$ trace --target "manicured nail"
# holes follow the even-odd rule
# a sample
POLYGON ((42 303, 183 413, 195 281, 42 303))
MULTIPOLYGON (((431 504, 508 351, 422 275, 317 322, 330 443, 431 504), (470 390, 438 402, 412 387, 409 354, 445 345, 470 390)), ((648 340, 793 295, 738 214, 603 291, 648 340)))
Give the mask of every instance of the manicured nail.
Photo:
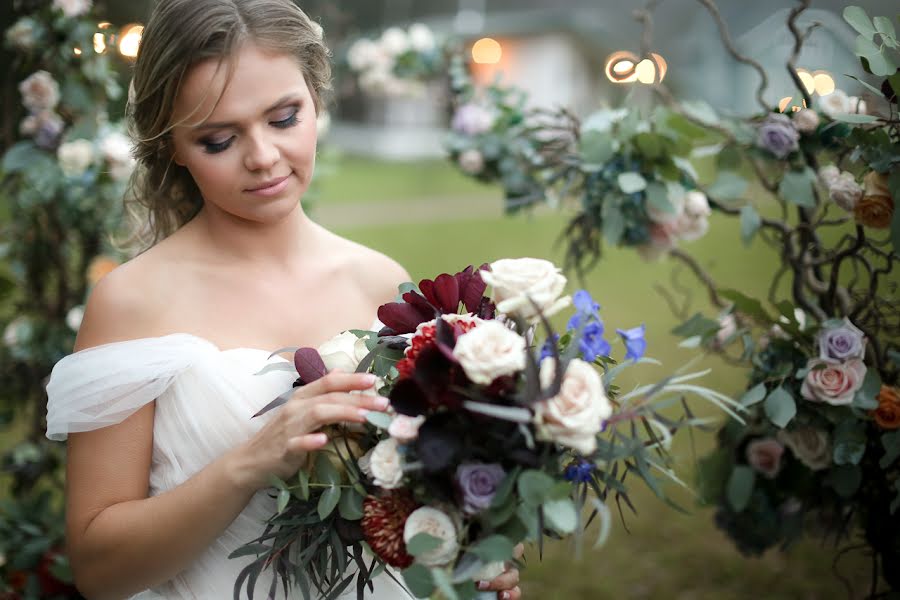
POLYGON ((478 581, 477 586, 479 590, 487 590, 489 587, 489 582, 482 580, 483 581, 478 581))
POLYGON ((364 408, 360 408, 359 410, 358 408, 358 412, 363 419, 366 419, 369 413, 373 412, 368 409, 364 408))
POLYGON ((500 599, 503 600, 507 600, 510 598, 510 594, 508 591, 504 591, 500 593, 500 599))
POLYGON ((377 380, 376 376, 372 374, 366 374, 364 377, 363 382, 371 386, 375 384, 377 380))
POLYGON ((380 395, 375 401, 376 406, 380 409, 383 410, 387 408, 389 404, 389 399, 380 395))
POLYGON ((323 445, 327 443, 328 439, 327 435, 323 433, 312 434, 313 443, 319 445, 323 445))

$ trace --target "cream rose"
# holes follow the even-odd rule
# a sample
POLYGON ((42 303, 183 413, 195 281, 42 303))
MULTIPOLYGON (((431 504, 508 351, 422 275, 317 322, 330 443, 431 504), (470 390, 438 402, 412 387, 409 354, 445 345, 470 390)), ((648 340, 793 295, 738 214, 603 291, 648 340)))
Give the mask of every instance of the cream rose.
POLYGON ((480 174, 484 167, 484 160, 480 151, 476 149, 470 149, 461 153, 458 158, 458 163, 461 170, 468 174, 475 175, 480 174))
POLYGON ((6 32, 6 40, 13 46, 22 50, 30 50, 35 46, 36 38, 36 24, 34 20, 28 17, 24 17, 20 19, 11 27, 6 32))
POLYGON ((52 110, 57 106, 60 98, 59 88, 58 84, 48 72, 42 70, 34 73, 24 80, 19 85, 19 90, 22 96, 22 102, 24 106, 34 113, 52 110))
POLYGON ((407 51, 410 47, 410 39, 406 32, 397 27, 390 27, 383 32, 380 41, 380 45, 384 52, 390 56, 397 56, 407 51))
POLYGON ((350 373, 354 372, 368 353, 366 345, 366 338, 360 338, 349 332, 342 333, 325 342, 317 349, 328 371, 335 369, 350 373))
POLYGON ((526 348, 525 339, 502 324, 495 321, 488 320, 458 338, 453 353, 461 365, 468 378, 477 384, 488 385, 499 377, 515 373, 525 368, 525 354, 526 348))
POLYGON ((692 216, 686 213, 676 223, 676 232, 679 239, 686 241, 694 241, 700 239, 708 232, 709 226, 708 218, 704 215, 692 216))
POLYGON ((853 211, 858 201, 862 195, 862 189, 857 183, 853 175, 848 172, 843 172, 829 183, 829 198, 846 211, 853 211))
POLYGON ((400 487, 403 477, 403 468, 402 459, 397 447, 399 442, 391 437, 379 442, 373 449, 369 455, 367 467, 362 471, 370 473, 376 486, 386 489, 394 489, 400 487))
POLYGON ((707 196, 702 192, 698 190, 690 190, 685 195, 684 207, 687 214, 693 217, 709 217, 712 213, 707 196))
POLYGON ((793 116, 794 124, 797 130, 805 134, 811 134, 815 132, 819 125, 820 119, 818 115, 814 110, 808 109, 802 109, 793 116))
POLYGON ((89 140, 83 139, 79 139, 62 144, 57 151, 57 156, 61 169, 66 176, 73 177, 78 177, 84 173, 94 160, 94 149, 93 145, 89 140))
POLYGON ((435 549, 417 556, 417 562, 429 567, 436 567, 446 565, 455 559, 459 551, 458 528, 453 518, 445 512, 429 506, 423 506, 414 511, 407 519, 404 528, 403 537, 406 544, 417 534, 424 533, 439 539, 442 543, 435 549))
POLYGON ((841 171, 836 165, 828 165, 823 167, 819 171, 818 176, 821 182, 828 188, 830 188, 840 175, 841 171))
MULTIPOLYGON (((539 437, 574 449, 581 454, 591 454, 596 448, 596 436, 602 428, 603 420, 612 414, 612 406, 606 395, 601 376, 594 367, 579 359, 573 359, 569 364, 563 377, 561 388, 558 395, 536 404, 534 419, 539 437)), ((540 378, 543 387, 548 387, 554 378, 555 362, 551 359, 546 359, 541 363, 540 378)))
POLYGON ((537 319, 539 310, 545 316, 550 316, 570 304, 572 298, 560 297, 567 282, 560 269, 549 261, 535 258, 520 258, 518 259, 502 259, 490 264, 490 271, 484 270, 478 272, 483 280, 494 288, 494 298, 498 312, 516 315, 526 319, 537 319))
POLYGON ((418 430, 425 421, 425 417, 421 415, 414 417, 398 414, 393 417, 388 429, 388 434, 400 443, 410 443, 418 437, 418 430))
POLYGON ((851 405, 855 392, 861 387, 867 369, 862 360, 853 359, 842 362, 816 358, 811 360, 806 364, 809 370, 801 388, 801 395, 807 400, 826 403, 837 406, 851 405), (814 368, 822 364, 824 368, 814 368))
POLYGON ((673 210, 662 210, 648 203, 646 205, 646 211, 649 218, 652 222, 665 225, 676 222, 684 216, 685 211, 686 195, 681 195, 668 198, 673 210))
POLYGON ((777 433, 777 439, 789 448, 797 459, 812 470, 820 470, 829 467, 831 463, 832 450, 828 434, 824 431, 810 426, 806 426, 791 430, 782 430, 777 433))
POLYGON ((61 10, 66 17, 71 18, 77 17, 82 15, 89 11, 92 5, 92 0, 53 0, 52 6, 57 9, 61 10))
POLYGON ((850 113, 851 109, 850 99, 845 92, 839 89, 835 89, 832 93, 820 98, 818 102, 818 107, 829 117, 833 119, 836 115, 850 113))

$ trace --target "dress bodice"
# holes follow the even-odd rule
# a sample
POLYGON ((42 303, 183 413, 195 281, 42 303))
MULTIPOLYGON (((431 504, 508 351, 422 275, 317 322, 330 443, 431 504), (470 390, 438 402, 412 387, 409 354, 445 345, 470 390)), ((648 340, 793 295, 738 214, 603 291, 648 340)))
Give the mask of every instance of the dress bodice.
MULTIPOLYGON (((148 403, 156 401, 149 489, 150 496, 163 494, 187 480, 225 452, 248 439, 277 414, 277 409, 255 419, 251 416, 277 396, 291 388, 296 372, 275 370, 258 374, 267 364, 287 359, 271 356, 267 350, 248 348, 221 350, 208 340, 189 334, 176 334, 118 342, 82 350, 63 359, 55 366, 48 385, 48 438, 63 441, 70 432, 88 431, 120 422, 148 403)), ((252 558, 228 559, 230 552, 261 534, 264 521, 275 513, 275 500, 265 490, 258 492, 233 522, 185 571, 156 589, 139 594, 135 599, 233 598, 233 584, 241 568, 252 558)), ((410 597, 388 577, 378 577, 372 598, 385 600, 410 597)), ((265 596, 269 586, 262 580, 258 586, 260 598, 265 596)), ((300 590, 292 594, 302 598, 300 590)))

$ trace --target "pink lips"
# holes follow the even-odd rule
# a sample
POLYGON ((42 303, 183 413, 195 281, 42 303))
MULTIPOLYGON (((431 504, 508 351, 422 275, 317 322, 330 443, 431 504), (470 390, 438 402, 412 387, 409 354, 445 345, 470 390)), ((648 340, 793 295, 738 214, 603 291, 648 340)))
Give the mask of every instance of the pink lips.
POLYGON ((271 180, 256 188, 244 190, 250 193, 262 196, 274 196, 280 194, 287 186, 290 175, 280 178, 271 180))

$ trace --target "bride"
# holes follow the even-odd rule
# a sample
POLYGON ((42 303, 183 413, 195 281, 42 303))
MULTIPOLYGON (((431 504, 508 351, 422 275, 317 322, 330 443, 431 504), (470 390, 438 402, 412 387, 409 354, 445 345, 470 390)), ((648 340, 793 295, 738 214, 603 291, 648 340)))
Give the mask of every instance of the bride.
MULTIPOLYGON (((393 300, 398 284, 411 278, 388 257, 332 234, 308 219, 299 202, 312 178, 316 147, 316 118, 331 77, 327 51, 318 28, 289 0, 159 0, 146 28, 135 68, 128 110, 138 163, 131 194, 147 216, 139 233, 150 248, 105 277, 92 291, 73 354, 56 364, 49 384, 48 437, 68 441, 67 502, 67 547, 78 588, 89 598, 229 599, 243 560, 226 558, 234 549, 258 535, 275 506, 266 491, 268 474, 288 479, 327 438, 319 429, 335 422, 362 422, 366 411, 386 409, 386 399, 351 392, 373 386, 369 375, 335 372, 297 391, 286 405, 255 420, 250 416, 292 383, 289 374, 278 371, 255 377, 273 348, 298 345, 316 346, 344 329, 370 329, 378 305, 393 300)), ((519 598, 518 573, 513 568, 481 587, 513 600, 519 598)), ((410 597, 402 587, 385 575, 376 578, 373 599, 390 600, 410 597)), ((265 597, 269 584, 261 580, 256 596, 265 597)))

